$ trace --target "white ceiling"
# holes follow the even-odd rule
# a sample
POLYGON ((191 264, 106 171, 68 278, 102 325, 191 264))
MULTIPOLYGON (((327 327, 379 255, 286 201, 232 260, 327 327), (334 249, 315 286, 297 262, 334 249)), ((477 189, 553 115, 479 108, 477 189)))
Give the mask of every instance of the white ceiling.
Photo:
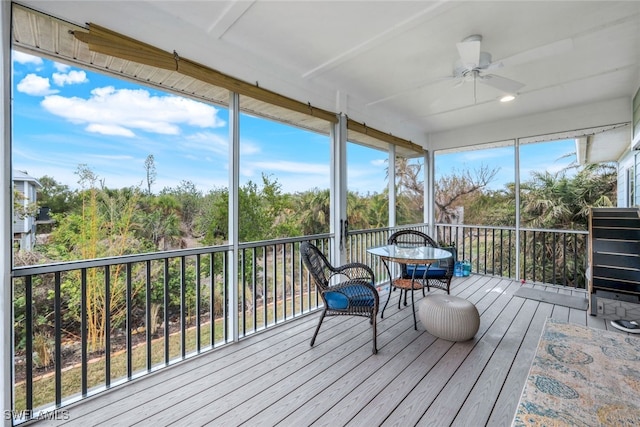
POLYGON ((92 22, 211 67, 232 76, 327 110, 346 113, 350 118, 425 146, 431 135, 506 120, 524 120, 530 116, 622 98, 629 99, 628 121, 631 115, 631 98, 640 85, 640 1, 319 1, 20 1, 25 5, 78 24, 92 22), (471 34, 482 34, 482 50, 491 53, 494 62, 502 60, 504 67, 486 72, 524 83, 515 101, 503 104, 497 101, 503 92, 489 86, 477 83, 475 101, 473 80, 456 86, 456 80, 444 78, 452 75, 454 62, 460 57, 455 44, 471 34))

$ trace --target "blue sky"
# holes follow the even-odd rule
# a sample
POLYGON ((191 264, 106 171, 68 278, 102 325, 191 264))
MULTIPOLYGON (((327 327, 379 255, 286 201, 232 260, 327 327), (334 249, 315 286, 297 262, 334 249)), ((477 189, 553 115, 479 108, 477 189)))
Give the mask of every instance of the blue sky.
MULTIPOLYGON (((191 181, 203 192, 228 185, 228 111, 224 108, 176 96, 147 87, 17 52, 13 52, 13 168, 23 170, 37 178, 47 175, 72 188, 78 188, 77 168, 84 163, 111 189, 139 185, 146 189, 144 161, 150 153, 154 156, 157 175, 152 191, 157 192, 166 187, 174 187, 182 181, 191 181)), ((329 140, 326 136, 243 114, 240 121, 240 148, 241 183, 252 181, 260 183, 263 172, 278 181, 286 193, 329 187, 329 140)), ((362 194, 382 192, 386 186, 387 153, 350 143, 347 150, 348 164, 348 189, 362 194)), ((436 178, 450 171, 452 167, 474 169, 484 164, 501 169, 490 187, 496 189, 513 180, 513 148, 506 147, 489 150, 475 150, 436 156, 436 178)), ((572 160, 558 160, 562 155, 574 150, 573 139, 562 143, 534 144, 522 147, 521 171, 526 178, 530 170, 559 170, 572 160)))
MULTIPOLYGON (((514 146, 479 149, 436 155, 436 181, 441 175, 449 174, 453 167, 458 170, 476 170, 485 165, 491 168, 498 168, 498 172, 488 188, 495 190, 504 188, 504 184, 515 182, 514 146)), ((564 169, 576 160, 575 153, 575 139, 546 142, 525 144, 520 146, 520 167, 521 181, 527 181, 533 171, 555 173, 564 169)), ((574 172, 569 170, 569 174, 574 172)))
MULTIPOLYGON (((78 188, 76 172, 80 164, 85 164, 109 187, 114 188, 141 185, 146 188, 144 161, 150 153, 154 155, 157 176, 151 191, 157 192, 166 187, 174 187, 184 180, 193 182, 202 191, 228 186, 228 111, 223 108, 172 95, 146 87, 13 51, 13 168, 26 171, 37 178, 47 175, 72 188, 78 188)), ((329 140, 326 136, 243 114, 240 121, 241 139, 241 182, 260 182, 263 172, 278 181, 286 193, 329 187, 329 140)), ((385 186, 385 152, 349 144, 349 188, 360 193, 381 192, 385 186)))

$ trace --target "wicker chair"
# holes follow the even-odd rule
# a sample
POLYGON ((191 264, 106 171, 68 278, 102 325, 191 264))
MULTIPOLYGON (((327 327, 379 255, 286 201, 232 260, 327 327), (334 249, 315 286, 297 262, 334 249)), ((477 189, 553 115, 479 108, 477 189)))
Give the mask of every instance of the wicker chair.
MULTIPOLYGON (((450 295, 450 284, 453 276, 456 259, 456 251, 448 248, 442 248, 452 253, 452 258, 444 261, 440 261, 439 265, 434 265, 430 266, 425 277, 425 266, 417 266, 401 264, 401 275, 403 279, 418 278, 424 278, 427 291, 432 287, 444 290, 450 295)), ((429 246, 440 248, 440 246, 430 237, 426 234, 419 231, 411 230, 402 230, 394 233, 389 237, 388 242, 390 244, 429 246)))
MULTIPOLYGON (((410 290, 413 304, 413 291, 422 289, 423 295, 425 286, 429 292, 431 287, 445 290, 449 295, 450 291, 450 284, 454 269, 455 259, 455 251, 451 251, 453 258, 444 261, 440 261, 439 265, 432 265, 428 267, 423 265, 414 265, 400 264, 400 276, 391 281, 392 286, 392 290, 400 289, 401 293, 398 302, 398 309, 404 296, 404 305, 407 306, 407 295, 410 290)), ((392 234, 388 240, 388 244, 394 244, 408 246, 430 246, 439 248, 439 245, 430 237, 426 234, 419 231, 411 230, 401 230, 392 234)), ((382 318, 390 297, 390 291, 389 295, 381 313, 382 318)), ((415 320, 415 306, 413 306, 415 326, 417 330, 417 323, 415 320)))
POLYGON ((379 306, 379 296, 374 284, 375 283, 374 274, 370 267, 361 263, 352 263, 337 267, 333 267, 322 252, 314 245, 308 242, 303 242, 300 246, 300 252, 303 263, 310 274, 324 303, 324 308, 313 336, 309 345, 313 346, 325 316, 344 315, 362 316, 369 318, 373 331, 373 353, 377 354, 376 335, 376 318, 379 306))

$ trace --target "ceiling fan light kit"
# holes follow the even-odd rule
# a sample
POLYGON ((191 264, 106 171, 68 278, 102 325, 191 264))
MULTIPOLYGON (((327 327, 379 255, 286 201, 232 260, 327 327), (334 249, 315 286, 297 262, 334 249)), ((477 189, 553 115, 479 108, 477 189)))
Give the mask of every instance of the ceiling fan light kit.
MULTIPOLYGON (((502 68, 504 65, 502 61, 492 62, 492 57, 490 53, 481 51, 482 36, 478 34, 474 34, 465 38, 460 42, 456 44, 460 59, 454 63, 453 78, 458 79, 460 85, 466 81, 472 81, 474 85, 474 103, 476 102, 477 94, 476 83, 478 82, 496 89, 511 96, 524 86, 524 84, 495 74, 485 74, 486 71, 502 68)), ((507 99, 501 102, 507 102, 515 98, 507 99)))

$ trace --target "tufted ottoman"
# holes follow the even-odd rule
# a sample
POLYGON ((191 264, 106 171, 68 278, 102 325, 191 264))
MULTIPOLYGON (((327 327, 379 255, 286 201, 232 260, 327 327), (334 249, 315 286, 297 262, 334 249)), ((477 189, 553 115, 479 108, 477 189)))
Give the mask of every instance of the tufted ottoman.
POLYGON ((441 294, 432 294, 423 298, 418 302, 419 308, 419 318, 422 324, 429 333, 440 338, 451 341, 464 341, 473 338, 479 329, 480 319, 478 311, 474 304, 467 300, 459 297, 441 294))

